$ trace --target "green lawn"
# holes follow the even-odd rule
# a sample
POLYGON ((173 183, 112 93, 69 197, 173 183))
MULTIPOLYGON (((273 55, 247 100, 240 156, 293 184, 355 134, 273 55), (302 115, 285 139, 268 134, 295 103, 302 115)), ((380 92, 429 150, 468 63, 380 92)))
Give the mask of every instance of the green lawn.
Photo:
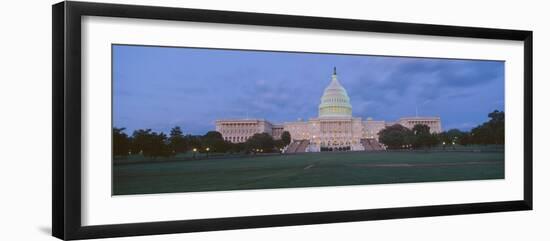
POLYGON ((308 153, 300 154, 226 158, 221 159, 185 160, 173 161, 158 160, 150 162, 119 164, 113 166, 113 195, 206 191, 306 187, 420 182, 495 179, 504 179, 504 151, 500 150, 487 152, 456 152, 452 151, 440 152, 351 152, 329 153, 308 153))

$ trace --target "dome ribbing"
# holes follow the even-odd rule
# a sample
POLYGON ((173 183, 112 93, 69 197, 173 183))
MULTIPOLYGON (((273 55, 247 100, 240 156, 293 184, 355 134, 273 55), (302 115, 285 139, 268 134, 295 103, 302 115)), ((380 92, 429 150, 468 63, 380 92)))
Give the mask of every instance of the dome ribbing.
POLYGON ((328 117, 338 117, 351 118, 352 114, 352 107, 347 92, 342 86, 339 82, 337 76, 335 67, 331 82, 325 89, 322 97, 321 98, 321 102, 319 106, 319 118, 328 117))

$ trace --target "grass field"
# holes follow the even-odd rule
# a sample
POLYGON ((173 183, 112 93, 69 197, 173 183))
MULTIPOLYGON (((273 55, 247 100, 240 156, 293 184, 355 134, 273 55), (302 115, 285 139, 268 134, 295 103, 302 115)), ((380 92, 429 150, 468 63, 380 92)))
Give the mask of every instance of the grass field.
POLYGON ((289 155, 258 156, 200 160, 170 161, 157 160, 152 162, 118 164, 113 166, 113 195, 161 193, 210 191, 256 189, 353 185, 422 182, 495 179, 504 179, 504 151, 476 152, 444 151, 418 152, 348 152, 332 153, 308 153, 289 155))

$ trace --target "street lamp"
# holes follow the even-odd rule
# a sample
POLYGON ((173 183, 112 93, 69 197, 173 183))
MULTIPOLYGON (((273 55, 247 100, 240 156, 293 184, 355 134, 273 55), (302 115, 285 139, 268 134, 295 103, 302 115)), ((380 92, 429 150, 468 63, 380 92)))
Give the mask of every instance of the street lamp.
POLYGON ((207 156, 206 156, 208 159, 209 153, 210 148, 208 146, 206 149, 207 154, 206 152, 207 156))
POLYGON ((197 149, 196 148, 193 148, 193 159, 197 158, 196 157, 196 155, 197 149))

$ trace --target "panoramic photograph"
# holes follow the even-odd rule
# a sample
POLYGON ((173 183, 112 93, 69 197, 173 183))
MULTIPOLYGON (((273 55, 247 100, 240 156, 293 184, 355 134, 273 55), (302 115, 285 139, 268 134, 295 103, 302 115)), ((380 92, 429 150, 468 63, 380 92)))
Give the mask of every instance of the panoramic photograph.
POLYGON ((505 158, 504 61, 341 54, 151 46, 114 44, 112 52, 112 195, 118 195, 317 187, 503 179, 505 158))

